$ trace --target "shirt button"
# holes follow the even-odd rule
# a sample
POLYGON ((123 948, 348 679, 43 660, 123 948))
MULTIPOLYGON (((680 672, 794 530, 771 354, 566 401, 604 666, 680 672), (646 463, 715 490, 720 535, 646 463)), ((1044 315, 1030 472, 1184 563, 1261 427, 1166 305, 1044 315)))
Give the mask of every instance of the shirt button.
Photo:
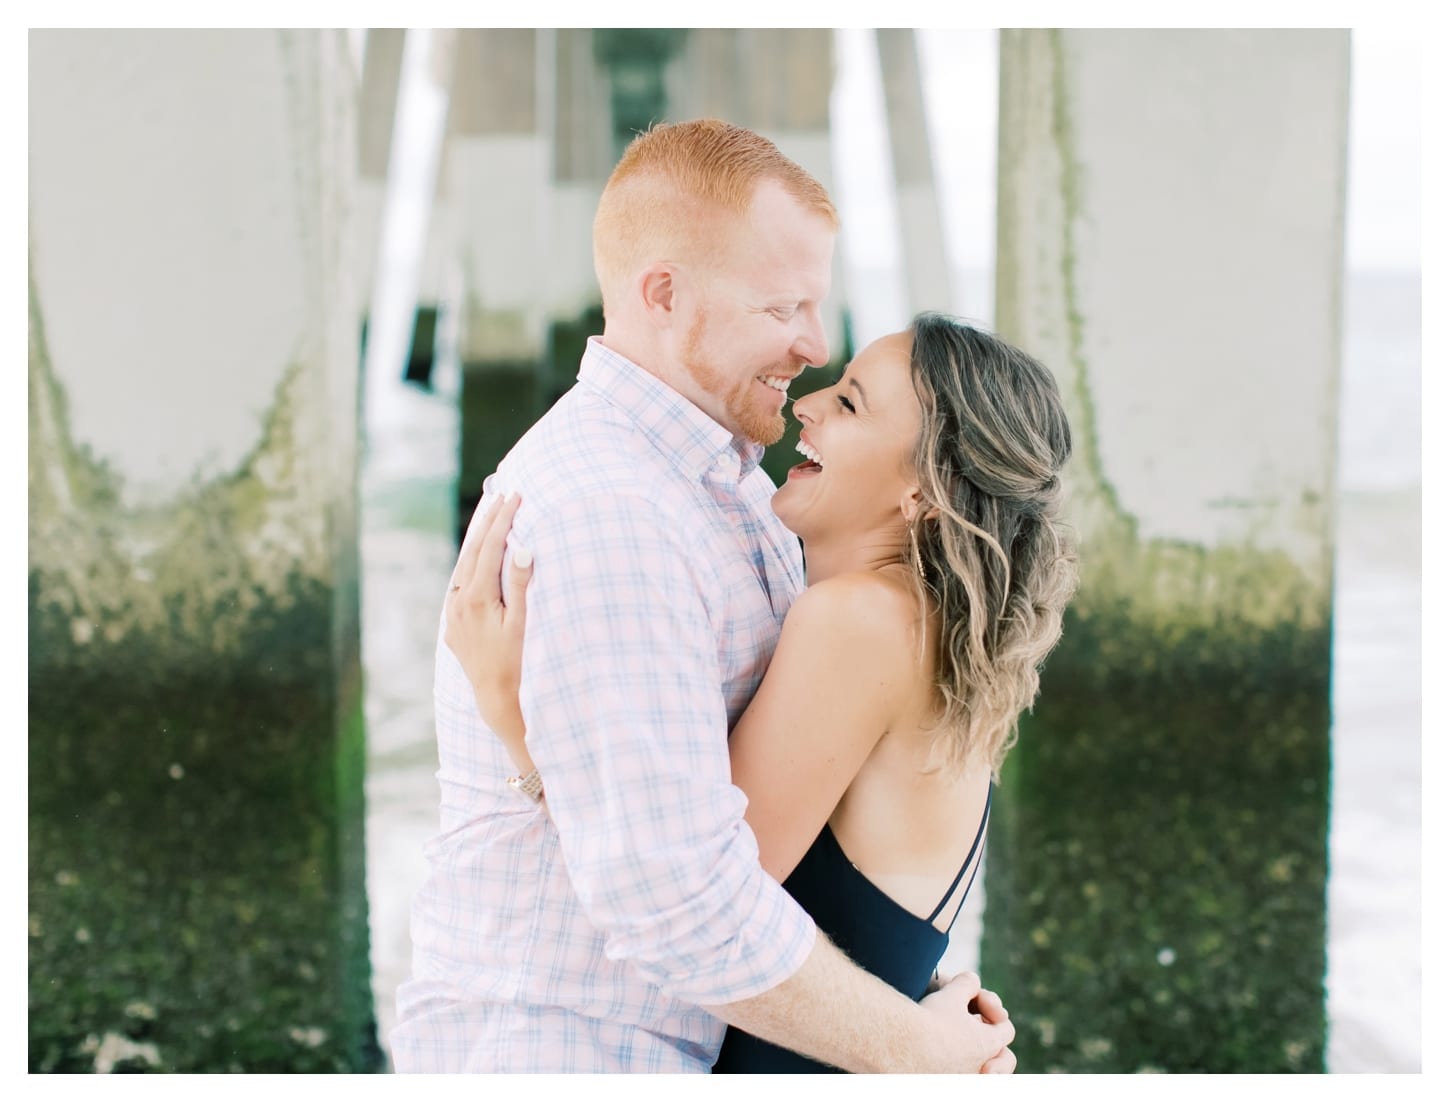
POLYGON ((724 454, 720 454, 715 461, 715 466, 723 471, 730 466, 730 457, 724 454))

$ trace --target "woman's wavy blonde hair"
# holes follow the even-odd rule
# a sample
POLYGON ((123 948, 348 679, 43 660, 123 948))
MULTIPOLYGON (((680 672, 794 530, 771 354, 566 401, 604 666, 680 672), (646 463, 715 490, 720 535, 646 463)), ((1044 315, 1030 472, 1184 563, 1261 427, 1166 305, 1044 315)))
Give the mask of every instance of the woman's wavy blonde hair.
POLYGON ((1077 557, 1058 518, 1062 489, 1059 474, 1072 449, 1069 425, 1054 378, 1038 361, 989 333, 942 314, 922 314, 914 320, 910 371, 922 409, 922 428, 913 457, 923 501, 911 522, 907 556, 924 601, 938 608, 941 617, 936 680, 942 706, 933 754, 935 764, 956 770, 975 760, 989 763, 995 778, 1016 737, 1018 719, 1038 695, 1040 667, 1061 636, 1063 612, 1077 585, 1077 557))

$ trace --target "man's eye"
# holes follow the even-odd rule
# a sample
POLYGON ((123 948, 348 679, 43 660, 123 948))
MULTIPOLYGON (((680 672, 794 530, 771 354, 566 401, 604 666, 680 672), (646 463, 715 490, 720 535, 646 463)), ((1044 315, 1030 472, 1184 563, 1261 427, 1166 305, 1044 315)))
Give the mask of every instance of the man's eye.
POLYGON ((796 307, 776 307, 771 311, 779 320, 788 320, 793 317, 796 311, 796 307))
POLYGON ((854 414, 856 412, 854 406, 850 400, 844 396, 838 396, 838 400, 843 407, 849 412, 854 414))

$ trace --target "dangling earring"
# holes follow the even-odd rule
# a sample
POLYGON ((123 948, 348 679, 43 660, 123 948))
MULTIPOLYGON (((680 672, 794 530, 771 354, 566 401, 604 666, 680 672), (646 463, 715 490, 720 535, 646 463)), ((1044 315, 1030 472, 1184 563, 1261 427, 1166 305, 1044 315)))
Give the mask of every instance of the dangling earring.
POLYGON ((924 584, 926 583, 926 577, 922 560, 920 554, 914 525, 909 525, 908 530, 911 543, 911 550, 912 558, 915 563, 917 571, 924 584))

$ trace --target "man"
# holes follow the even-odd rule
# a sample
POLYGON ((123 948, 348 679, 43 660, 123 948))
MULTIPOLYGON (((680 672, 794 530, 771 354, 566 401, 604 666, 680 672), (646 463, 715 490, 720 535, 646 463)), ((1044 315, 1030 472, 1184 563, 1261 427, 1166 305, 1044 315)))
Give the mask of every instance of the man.
POLYGON ((804 585, 798 545, 769 509, 773 485, 757 465, 764 445, 781 438, 786 385, 807 366, 829 359, 820 310, 828 291, 837 217, 823 188, 764 138, 726 123, 707 121, 657 127, 631 144, 605 188, 596 217, 593 245, 607 323, 585 352, 578 382, 505 458, 489 491, 522 494, 513 536, 538 553, 520 694, 532 757, 549 781, 548 814, 508 786, 509 757, 478 717, 471 687, 440 637, 435 685, 443 832, 428 845, 432 871, 413 908, 414 977, 399 989, 399 1025, 390 1037, 398 1071, 708 1071, 728 1023, 852 1071, 1011 1070, 1011 1028, 994 997, 983 997, 982 1018, 968 1012, 976 980, 955 981, 917 1005, 850 963, 759 865, 755 839, 743 822, 744 795, 731 784, 726 734, 761 680, 789 605, 804 585))

